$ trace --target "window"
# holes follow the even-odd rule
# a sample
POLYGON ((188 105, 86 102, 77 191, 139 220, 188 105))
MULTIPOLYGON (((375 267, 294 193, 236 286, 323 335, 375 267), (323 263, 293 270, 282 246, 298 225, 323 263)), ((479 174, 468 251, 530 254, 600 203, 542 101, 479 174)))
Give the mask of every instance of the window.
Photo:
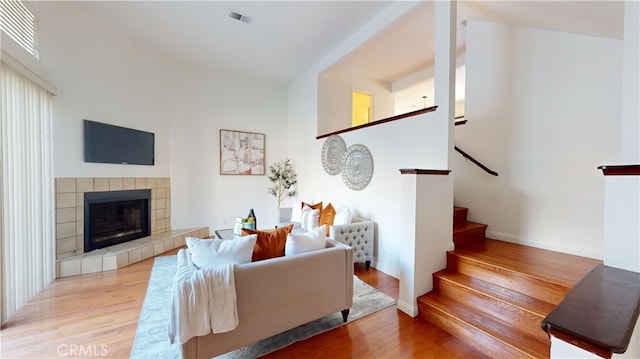
POLYGON ((34 14, 29 10, 25 4, 18 0, 2 0, 0 3, 0 29, 36 58, 39 58, 35 45, 35 23, 36 19, 34 14))
POLYGON ((0 242, 0 263, 0 324, 4 322, 32 297, 55 279, 56 233, 52 154, 52 94, 5 64, 4 57, 0 63, 0 148, 0 242))

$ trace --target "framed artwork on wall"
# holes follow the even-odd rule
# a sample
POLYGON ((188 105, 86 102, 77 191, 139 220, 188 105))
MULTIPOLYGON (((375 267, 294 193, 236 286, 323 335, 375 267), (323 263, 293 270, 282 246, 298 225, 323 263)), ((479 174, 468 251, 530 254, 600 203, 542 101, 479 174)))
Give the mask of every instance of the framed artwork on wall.
POLYGON ((264 154, 265 144, 265 134, 220 129, 220 175, 265 175, 265 158, 264 154))

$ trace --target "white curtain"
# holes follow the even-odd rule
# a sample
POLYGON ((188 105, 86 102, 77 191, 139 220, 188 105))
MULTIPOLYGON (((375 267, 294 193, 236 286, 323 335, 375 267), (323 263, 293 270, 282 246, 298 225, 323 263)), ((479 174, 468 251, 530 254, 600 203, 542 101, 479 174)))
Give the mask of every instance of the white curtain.
POLYGON ((48 284, 55 279, 55 241, 54 184, 52 169, 52 94, 34 83, 2 62, 0 68, 1 113, 0 124, 0 201, 2 205, 0 217, 0 246, 1 322, 3 323, 21 306, 48 284))

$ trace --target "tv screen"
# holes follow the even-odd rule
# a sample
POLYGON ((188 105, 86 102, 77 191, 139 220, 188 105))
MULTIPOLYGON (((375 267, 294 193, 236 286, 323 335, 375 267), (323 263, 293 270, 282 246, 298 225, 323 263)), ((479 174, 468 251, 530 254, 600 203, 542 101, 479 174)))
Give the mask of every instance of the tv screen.
POLYGON ((154 165, 154 133, 131 129, 103 123, 86 120, 84 120, 84 162, 125 164, 148 165, 154 165))

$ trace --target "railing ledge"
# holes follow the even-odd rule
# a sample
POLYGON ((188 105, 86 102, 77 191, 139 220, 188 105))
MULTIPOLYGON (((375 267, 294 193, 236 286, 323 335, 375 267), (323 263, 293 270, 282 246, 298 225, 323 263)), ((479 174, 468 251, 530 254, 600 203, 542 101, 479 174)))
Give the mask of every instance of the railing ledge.
POLYGON ((623 353, 627 350, 640 310, 640 273, 632 272, 599 264, 569 291, 563 300, 542 322, 542 327, 547 333, 576 346, 605 358, 610 358, 613 353, 623 353))
POLYGON ((411 117, 430 112, 435 112, 438 106, 433 106, 427 108, 421 109, 403 114, 398 115, 383 119, 348 128, 341 130, 317 136, 316 139, 320 139, 332 136, 333 135, 337 135, 348 132, 358 130, 364 128, 386 123, 398 120, 405 118, 411 117))
POLYGON ((616 176, 625 175, 640 175, 640 165, 633 164, 635 165, 602 165, 597 168, 603 171, 603 175, 608 176, 612 175, 616 176))

